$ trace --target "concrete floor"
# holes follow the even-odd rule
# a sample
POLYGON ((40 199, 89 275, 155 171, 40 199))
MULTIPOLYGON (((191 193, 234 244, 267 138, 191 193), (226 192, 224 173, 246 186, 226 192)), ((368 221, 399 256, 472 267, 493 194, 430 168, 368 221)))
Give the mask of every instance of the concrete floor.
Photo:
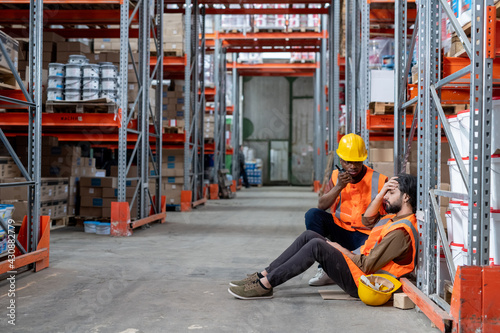
POLYGON ((307 286, 308 279, 314 275, 316 266, 275 289, 275 296, 272 300, 244 301, 235 299, 227 291, 229 281, 261 269, 282 252, 304 229, 304 214, 307 209, 316 205, 317 196, 308 188, 284 187, 262 187, 239 191, 236 199, 212 201, 190 213, 169 212, 165 224, 153 224, 150 229, 137 231, 130 238, 117 238, 88 234, 72 227, 56 230, 51 235, 51 250, 50 267, 37 273, 26 272, 17 276, 16 289, 17 318, 15 330, 7 324, 6 315, 8 284, 4 276, 0 282, 0 332, 192 332, 325 332, 438 332, 424 315, 413 310, 398 310, 389 303, 382 307, 369 307, 358 301, 323 301, 316 288, 307 286))

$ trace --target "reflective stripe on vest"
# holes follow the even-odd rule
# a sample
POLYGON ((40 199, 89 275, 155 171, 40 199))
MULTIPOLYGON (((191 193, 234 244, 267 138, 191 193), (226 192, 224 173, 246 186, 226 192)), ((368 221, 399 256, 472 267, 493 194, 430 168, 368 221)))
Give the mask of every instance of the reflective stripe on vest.
POLYGON ((377 245, 378 243, 378 237, 380 234, 382 230, 384 225, 393 219, 392 218, 396 215, 390 215, 387 217, 379 220, 372 229, 372 230, 369 237, 365 242, 360 248, 360 253, 366 254, 368 254, 364 252, 364 250, 367 246, 371 249, 377 245), (373 244, 374 243, 373 247, 371 244, 373 244))
MULTIPOLYGON (((371 231, 363 227, 361 216, 382 187, 383 183, 379 184, 383 179, 384 183, 388 178, 368 167, 366 173, 359 183, 353 184, 348 184, 341 192, 331 207, 331 212, 334 218, 334 222, 340 227, 349 231, 357 231, 368 235, 371 231)), ((336 185, 338 181, 339 170, 333 170, 331 176, 332 184, 336 185)))
POLYGON ((378 172, 374 171, 372 177, 372 183, 371 196, 372 200, 375 198, 378 193, 378 186, 380 175, 378 172))

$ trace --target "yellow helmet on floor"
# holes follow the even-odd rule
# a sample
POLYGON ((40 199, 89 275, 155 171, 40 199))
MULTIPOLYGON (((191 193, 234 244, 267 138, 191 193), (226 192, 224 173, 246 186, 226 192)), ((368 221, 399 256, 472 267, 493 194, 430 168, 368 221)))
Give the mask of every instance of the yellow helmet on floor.
POLYGON ((401 283, 395 278, 387 274, 371 274, 373 275, 363 276, 359 277, 358 294, 359 298, 366 304, 372 306, 377 306, 385 304, 391 297, 392 293, 399 289, 401 287, 401 283), (371 286, 367 284, 367 283, 371 284, 371 286), (367 279, 369 282, 366 282, 367 279))
POLYGON ((350 162, 360 162, 364 161, 367 157, 367 152, 366 148, 365 143, 362 137, 353 133, 342 136, 338 148, 336 151, 338 156, 345 161, 350 162))

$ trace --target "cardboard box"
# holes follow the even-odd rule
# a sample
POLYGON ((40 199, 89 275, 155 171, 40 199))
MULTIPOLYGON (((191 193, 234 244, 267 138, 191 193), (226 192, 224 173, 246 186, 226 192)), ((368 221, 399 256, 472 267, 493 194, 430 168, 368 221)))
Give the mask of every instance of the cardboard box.
POLYGON ((80 196, 83 197, 102 197, 103 195, 103 188, 99 187, 91 187, 81 186, 80 189, 80 196))
POLYGON ((118 184, 118 179, 115 177, 81 177, 80 180, 80 186, 83 187, 103 187, 116 188, 118 184))
POLYGON ((80 207, 80 216, 87 217, 102 217, 102 208, 98 207, 80 207))
POLYGON ((68 204, 67 208, 67 212, 68 216, 73 216, 77 215, 76 212, 76 206, 74 205, 70 205, 68 204))
MULTIPOLYGON (((116 188, 103 188, 102 191, 102 197, 105 198, 112 198, 116 200, 116 199, 118 195, 118 189, 116 188)), ((132 198, 135 193, 135 187, 127 187, 126 190, 126 198, 132 198)))
POLYGON ((58 34, 54 32, 45 32, 44 30, 43 37, 43 41, 46 42, 56 42, 56 43, 65 41, 65 38, 58 34))
MULTIPOLYGON (((16 200, 27 201, 28 195, 28 186, 15 186, 13 187, 0 187, 0 200, 16 200)), ((15 183, 27 181, 22 177, 16 177, 14 178, 6 178, 2 179, 2 183, 15 183)))
MULTIPOLYGON (((0 31, 0 42, 2 42, 16 70, 18 67, 18 60, 19 46, 19 42, 3 32, 4 31, 0 31)), ((2 55, 0 58, 0 67, 3 67, 9 69, 9 67, 6 58, 2 55)))
POLYGON ((416 306, 415 305, 408 296, 404 293, 395 293, 394 296, 393 306, 400 309, 412 309, 416 306))
POLYGON ((178 177, 163 177, 162 182, 162 183, 164 182, 170 184, 184 184, 184 177, 180 177, 180 176, 178 177))
MULTIPOLYGON (((392 162, 374 162, 370 164, 374 165, 371 167, 376 171, 390 178, 394 175, 394 163, 392 162)), ((408 162, 407 164, 406 171, 402 171, 409 173, 410 167, 410 163, 408 162)))
POLYGON ((87 55, 83 52, 75 52, 77 51, 71 52, 66 52, 58 51, 57 53, 56 62, 58 63, 62 63, 64 64, 68 62, 70 54, 71 55, 82 55, 86 56, 87 55))
MULTIPOLYGON (((134 165, 132 165, 129 170, 127 174, 127 178, 130 178, 137 177, 138 173, 138 167, 134 165)), ((113 177, 118 177, 118 166, 114 165, 115 166, 111 166, 110 171, 110 176, 113 177)))
POLYGON ((162 149, 162 161, 165 162, 184 162, 184 149, 162 149))
POLYGON ((49 206, 44 206, 40 207, 40 215, 49 216, 53 218, 54 218, 55 208, 55 207, 51 205, 49 206))
POLYGON ((394 158, 394 149, 392 148, 385 148, 381 149, 377 148, 371 148, 369 151, 369 158, 371 162, 393 162, 394 158))
POLYGON ((0 202, 3 204, 9 204, 14 206, 14 210, 13 214, 12 219, 17 222, 22 222, 24 218, 27 214, 27 201, 9 200, 1 200, 0 202))
POLYGON ((101 197, 82 196, 80 200, 80 206, 83 207, 104 207, 104 199, 101 197))
POLYGON ((57 43, 57 52, 75 52, 79 53, 79 52, 87 54, 92 52, 91 51, 90 46, 80 42, 61 42, 57 43))

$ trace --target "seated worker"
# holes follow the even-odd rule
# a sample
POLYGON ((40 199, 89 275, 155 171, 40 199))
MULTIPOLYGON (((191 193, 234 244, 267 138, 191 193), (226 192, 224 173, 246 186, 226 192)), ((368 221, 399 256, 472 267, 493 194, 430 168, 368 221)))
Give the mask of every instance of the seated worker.
MULTIPOLYGON (((312 230, 351 251, 358 249, 367 239, 371 229, 362 225, 361 217, 370 203, 380 191, 389 178, 364 165, 363 161, 367 158, 367 152, 364 140, 358 135, 351 133, 342 137, 336 152, 340 159, 340 163, 343 170, 333 170, 329 184, 325 185, 325 194, 320 197, 318 203, 318 208, 312 208, 305 215, 306 230, 312 230), (325 211, 330 207, 330 212, 325 211)), ((334 283, 331 279, 319 265, 316 275, 308 281, 310 286, 320 286, 334 283)), ((385 212, 381 207, 380 214, 384 216, 385 212)))
POLYGON ((312 231, 306 231, 295 240, 288 248, 263 271, 253 273, 243 280, 231 282, 228 290, 230 294, 240 299, 260 299, 273 297, 273 288, 281 284, 307 270, 316 261, 320 263, 328 275, 346 292, 353 297, 358 297, 358 280, 363 275, 377 273, 389 274, 397 278, 412 272, 415 266, 418 241, 418 234, 415 214, 416 209, 417 182, 416 177, 405 174, 400 174, 386 183, 367 209, 362 220, 369 226, 375 226, 361 249, 361 254, 354 254, 336 242, 332 242, 320 235, 312 231), (390 215, 380 216, 379 211, 382 204, 390 215))

